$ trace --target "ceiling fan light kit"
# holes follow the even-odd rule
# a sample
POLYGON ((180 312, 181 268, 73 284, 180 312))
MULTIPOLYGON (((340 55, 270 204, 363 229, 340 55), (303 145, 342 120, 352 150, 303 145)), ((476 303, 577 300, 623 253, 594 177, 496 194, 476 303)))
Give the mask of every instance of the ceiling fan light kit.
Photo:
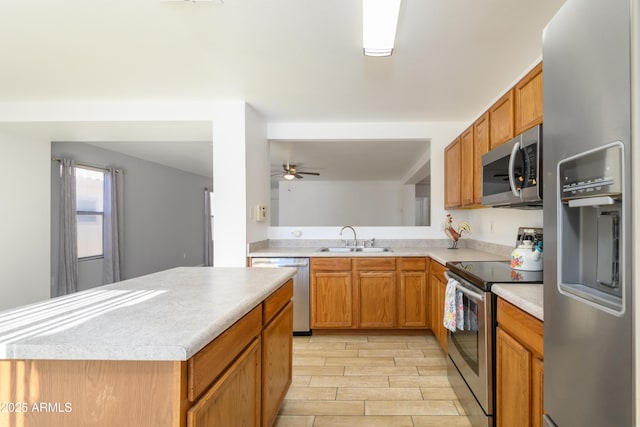
POLYGON ((300 179, 305 178, 301 175, 308 175, 319 176, 320 174, 316 172, 297 171, 295 164, 291 164, 287 163, 282 165, 283 169, 282 177, 287 180, 300 179))
POLYGON ((363 51, 366 56, 390 56, 393 50, 401 0, 363 0, 362 4, 363 12, 363 51))

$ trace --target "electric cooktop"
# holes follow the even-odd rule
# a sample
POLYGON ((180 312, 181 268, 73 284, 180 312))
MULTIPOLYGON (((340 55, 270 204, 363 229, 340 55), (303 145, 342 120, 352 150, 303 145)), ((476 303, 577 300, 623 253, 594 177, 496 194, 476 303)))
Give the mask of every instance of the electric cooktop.
POLYGON ((486 291, 490 291, 491 285, 495 283, 543 283, 543 271, 525 271, 512 269, 510 261, 506 260, 504 261, 480 261, 458 262, 447 262, 446 267, 453 273, 470 282, 474 285, 486 291))

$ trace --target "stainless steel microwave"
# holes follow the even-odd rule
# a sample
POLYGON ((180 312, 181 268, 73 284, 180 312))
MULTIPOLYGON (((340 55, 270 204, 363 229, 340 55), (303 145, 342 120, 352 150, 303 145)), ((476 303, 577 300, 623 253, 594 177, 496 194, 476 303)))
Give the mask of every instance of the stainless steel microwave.
POLYGON ((523 208, 542 208, 542 125, 538 125, 490 151, 482 156, 482 204, 487 206, 523 208))

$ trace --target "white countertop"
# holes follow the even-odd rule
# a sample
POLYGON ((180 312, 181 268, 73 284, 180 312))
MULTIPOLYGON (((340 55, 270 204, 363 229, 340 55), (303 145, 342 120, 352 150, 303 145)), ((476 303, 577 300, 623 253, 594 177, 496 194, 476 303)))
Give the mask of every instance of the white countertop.
POLYGON ((495 294, 519 308, 544 322, 543 309, 543 284, 517 284, 493 284, 490 290, 495 294))
POLYGON ((187 360, 261 302, 287 280, 295 274, 295 268, 264 269, 195 267, 180 267, 6 311, 0 312, 0 359, 135 360, 187 360))
POLYGON ((280 247, 276 248, 268 248, 255 251, 249 253, 249 257, 352 257, 431 257, 443 265, 451 261, 487 261, 506 260, 508 257, 503 256, 468 248, 450 249, 441 247, 392 247, 390 252, 321 252, 318 247, 311 248, 305 247, 280 247))

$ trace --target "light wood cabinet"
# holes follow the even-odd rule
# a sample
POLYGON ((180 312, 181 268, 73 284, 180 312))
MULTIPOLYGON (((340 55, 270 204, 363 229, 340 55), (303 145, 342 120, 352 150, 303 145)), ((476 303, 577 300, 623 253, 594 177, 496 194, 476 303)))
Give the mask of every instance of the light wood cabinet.
POLYGON ((358 318, 358 327, 363 329, 376 328, 393 328, 396 324, 396 297, 397 293, 396 284, 396 259, 391 257, 379 258, 354 258, 354 271, 357 294, 355 310, 358 318))
POLYGON ((493 149, 506 142, 515 136, 514 131, 514 89, 511 89, 490 107, 489 111, 490 121, 489 119, 490 139, 490 148, 493 149))
POLYGON ((428 291, 428 259, 424 257, 337 257, 333 258, 311 258, 310 306, 311 329, 428 329, 430 325, 428 291))
POLYGON ((515 134, 519 134, 541 123, 543 119, 543 84, 542 61, 515 85, 515 134))
POLYGON ((262 427, 272 426, 275 422, 278 412, 292 381, 292 360, 293 342, 292 338, 293 322, 293 304, 291 300, 292 290, 287 289, 284 298, 285 305, 276 306, 282 310, 266 322, 262 332, 262 351, 261 355, 262 365, 261 401, 262 427))
POLYGON ((71 402, 71 410, 63 413, 53 412, 32 412, 25 414, 0 414, 0 425, 18 425, 62 427, 80 427, 88 424, 106 426, 147 425, 158 427, 244 426, 251 427, 271 427, 284 397, 291 383, 292 336, 293 332, 291 297, 294 283, 291 279, 189 359, 185 361, 176 360, 158 361, 98 360, 0 360, 0 373, 7 373, 0 384, 0 395, 13 402, 23 401, 25 396, 33 395, 43 402, 71 402))
POLYGON ((461 190, 461 206, 471 206, 474 202, 474 179, 475 175, 474 168, 474 128, 473 125, 462 133, 460 140, 461 161, 460 164, 461 190))
POLYGON ((187 414, 187 427, 228 426, 246 426, 260 427, 261 423, 260 416, 260 339, 255 339, 251 344, 229 368, 225 370, 222 376, 189 410, 187 414))
POLYGON ((543 411, 543 326, 542 322, 500 298, 498 300, 497 319, 498 325, 496 337, 496 418, 498 427, 519 426, 541 427, 543 411))
POLYGON ((445 209, 482 206, 482 155, 504 143, 521 133, 543 122, 543 105, 542 94, 543 88, 542 63, 541 62, 498 100, 455 140, 445 148, 445 209))
POLYGON ((444 155, 445 159, 445 208, 453 208, 461 206, 461 138, 459 137, 448 146, 445 149, 444 155))
POLYGON ((490 120, 488 111, 473 124, 474 132, 474 151, 473 172, 474 180, 473 185, 474 205, 479 207, 482 203, 482 156, 489 151, 489 126, 490 120))
POLYGON ((431 326, 428 294, 429 258, 415 257, 404 257, 398 259, 398 273, 399 283, 398 306, 398 327, 403 328, 427 328, 431 326))
POLYGON ((326 328, 334 329, 351 328, 355 326, 353 312, 354 300, 353 293, 351 258, 312 258, 310 262, 310 322, 312 330, 326 328))
POLYGON ((444 308, 444 303, 446 284, 444 273, 446 269, 444 266, 433 260, 431 260, 430 267, 430 277, 429 281, 431 297, 430 299, 432 311, 431 327, 434 335, 440 344, 444 352, 447 352, 447 343, 448 333, 443 324, 444 308))

